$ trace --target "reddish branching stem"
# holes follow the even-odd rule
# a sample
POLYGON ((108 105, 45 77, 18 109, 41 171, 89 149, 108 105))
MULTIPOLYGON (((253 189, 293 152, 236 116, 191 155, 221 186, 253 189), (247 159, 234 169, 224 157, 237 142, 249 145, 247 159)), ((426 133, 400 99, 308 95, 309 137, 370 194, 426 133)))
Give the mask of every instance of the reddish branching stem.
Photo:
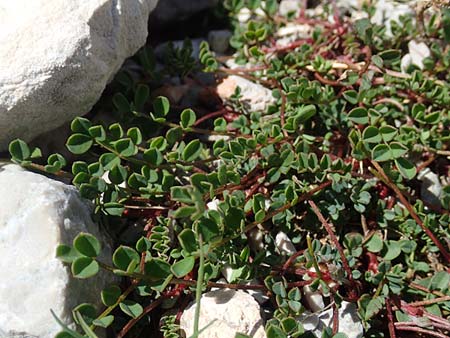
POLYGON ((388 185, 396 194, 401 203, 405 206, 411 216, 421 228, 429 237, 438 248, 447 263, 450 263, 450 254, 441 242, 437 238, 434 234, 423 222, 417 214, 409 201, 405 197, 396 184, 391 181, 382 168, 377 162, 371 160, 371 162, 386 185, 388 185))
POLYGON ((324 227, 330 237, 331 240, 337 249, 341 258, 344 269, 348 276, 349 281, 353 283, 352 272, 347 259, 345 255, 344 251, 337 238, 334 232, 330 223, 328 223, 315 203, 310 199, 308 202, 321 223, 324 227))
POLYGON ((394 323, 394 319, 391 302, 390 298, 387 298, 386 301, 386 305, 388 322, 388 326, 390 337, 391 338, 396 338, 395 327, 394 323))

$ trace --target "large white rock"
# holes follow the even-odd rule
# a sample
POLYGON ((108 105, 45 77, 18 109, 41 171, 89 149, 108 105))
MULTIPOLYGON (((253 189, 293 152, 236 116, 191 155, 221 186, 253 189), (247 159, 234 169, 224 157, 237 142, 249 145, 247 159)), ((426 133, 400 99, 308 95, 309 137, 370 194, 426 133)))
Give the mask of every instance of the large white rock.
POLYGON ((63 322, 70 323, 72 319, 71 312, 72 308, 81 303, 88 302, 99 305, 99 291, 114 277, 109 273, 100 273, 91 279, 79 280, 71 277, 70 269, 55 257, 56 246, 61 243, 71 244, 74 237, 82 231, 91 233, 103 242, 101 259, 107 263, 106 257, 111 257, 111 250, 107 242, 91 219, 89 206, 79 196, 75 188, 34 173, 26 171, 15 165, 0 166, 0 258, 0 269, 2 277, 0 281, 0 337, 9 338, 21 333, 28 337, 53 338, 61 329, 50 313, 51 308, 63 322))
MULTIPOLYGON (((234 338, 237 332, 249 335, 254 338, 265 338, 263 322, 260 313, 260 307, 254 298, 246 292, 240 290, 220 289, 203 294, 201 299, 199 328, 202 329, 208 324, 213 323, 200 335, 209 338, 234 338)), ((180 326, 186 333, 189 338, 193 333, 193 327, 196 304, 192 303, 184 312, 180 321, 180 326)))
POLYGON ((0 151, 5 149, 10 140, 17 137, 29 140, 44 132, 54 129, 78 115, 86 114, 95 103, 106 86, 126 58, 132 55, 145 43, 147 35, 147 24, 149 13, 156 4, 157 0, 15 0, 0 0, 0 151))

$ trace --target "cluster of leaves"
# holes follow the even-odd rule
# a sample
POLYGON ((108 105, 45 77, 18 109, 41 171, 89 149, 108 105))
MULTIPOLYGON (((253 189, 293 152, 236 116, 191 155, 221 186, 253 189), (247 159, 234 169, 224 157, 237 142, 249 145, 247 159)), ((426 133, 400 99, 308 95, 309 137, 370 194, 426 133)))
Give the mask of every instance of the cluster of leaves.
MULTIPOLYGON (((90 278, 102 268, 126 278, 127 289, 111 285, 100 294, 106 309, 101 313, 86 303, 74 309, 74 318, 86 335, 93 338, 97 327, 110 327, 121 336, 146 326, 140 319, 153 315, 153 308, 183 310, 182 304, 213 286, 224 268, 233 270, 227 287, 238 289, 252 279, 274 302, 264 305, 272 315, 265 325, 268 338, 309 336, 298 317, 310 310, 303 288, 307 286, 321 295, 337 311, 343 300, 356 303, 368 337, 382 337, 404 331, 423 332, 450 329, 437 319, 450 314, 450 256, 446 242, 450 235, 450 186, 443 187, 439 204, 428 202, 417 174, 427 167, 442 178, 448 177, 450 128, 449 63, 450 11, 446 9, 425 16, 422 32, 409 15, 391 24, 391 36, 386 34, 386 27, 373 24, 374 7, 366 6, 369 18, 353 22, 332 12, 333 8, 325 6, 324 14, 315 18, 278 15, 277 1, 233 0, 223 2, 235 31, 230 43, 236 50, 235 61, 247 67, 235 69, 222 68, 206 42, 201 44, 199 62, 192 58, 192 47, 187 41, 182 48, 168 47, 169 75, 179 75, 184 83, 191 83, 201 62, 208 72, 237 74, 272 89, 273 103, 263 111, 256 111, 241 102, 245 93, 239 87, 229 101, 219 104, 217 111, 199 114, 190 108, 177 109, 164 96, 152 97, 151 92, 161 84, 125 81, 123 91, 115 95, 112 102, 121 119, 109 125, 95 124, 84 118, 75 118, 66 148, 79 157, 72 165, 71 174, 63 171, 68 162, 59 153, 49 156, 46 163, 35 163, 42 154, 19 139, 9 144, 12 160, 24 166, 71 178, 83 197, 94 201, 97 219, 108 224, 112 232, 121 219, 127 228, 134 221, 146 225, 133 241, 116 236, 117 246, 110 263, 99 259, 100 245, 92 235, 81 233, 70 246, 59 246, 57 256, 70 265, 76 278, 90 278), (424 60, 423 71, 413 65, 401 73, 400 61, 405 52, 405 41, 420 37, 430 46, 431 56, 424 60), (311 25, 311 35, 278 46, 277 33, 281 27, 298 23, 311 25), (297 252, 286 257, 275 238, 281 233, 289 237, 297 252), (244 9, 250 15, 246 24, 237 19, 244 9), (125 326, 123 314, 131 318, 125 326), (334 23, 327 20, 334 13, 334 23)), ((169 338, 178 336, 177 316, 165 315, 161 328, 169 338)), ((155 73, 155 63, 144 52, 140 56, 144 79, 155 73)), ((324 331, 322 337, 342 337, 337 325, 324 331)), ((60 337, 81 335, 66 327, 60 337)))

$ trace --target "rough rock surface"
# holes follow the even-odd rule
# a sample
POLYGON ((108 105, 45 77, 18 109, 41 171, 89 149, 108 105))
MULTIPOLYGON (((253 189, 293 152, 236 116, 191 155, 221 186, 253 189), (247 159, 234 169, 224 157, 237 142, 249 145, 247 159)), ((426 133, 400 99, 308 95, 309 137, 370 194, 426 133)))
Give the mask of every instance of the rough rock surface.
MULTIPOLYGON (((364 329, 360 318, 358 317, 357 308, 355 304, 343 301, 338 311, 339 315, 339 324, 338 331, 345 334, 349 338, 362 338, 364 333, 364 329)), ((300 322, 304 325, 305 330, 313 332, 317 337, 321 337, 322 331, 327 327, 332 327, 333 323, 333 309, 329 307, 329 309, 316 314, 317 313, 304 312, 299 318, 300 322)))
MULTIPOLYGON (((211 291, 204 294, 201 299, 199 329, 213 322, 204 332, 202 335, 209 338, 234 338, 237 332, 249 335, 254 338, 265 338, 263 323, 260 313, 260 307, 254 298, 245 292, 240 290, 218 289, 220 290, 211 291)), ((184 312, 181 318, 180 325, 183 330, 185 330, 187 337, 191 336, 193 332, 193 326, 196 304, 192 303, 184 312)))
POLYGON ((71 244, 74 237, 81 231, 88 232, 96 236, 103 244, 101 260, 105 261, 111 254, 111 250, 104 236, 99 233, 98 227, 92 222, 89 207, 79 196, 75 188, 34 173, 26 171, 16 165, 0 165, 0 258, 0 271, 5 278, 0 278, 0 338, 19 337, 53 338, 61 329, 50 313, 51 308, 64 323, 70 323, 72 318, 71 309, 82 302, 98 303, 100 290, 107 284, 108 279, 113 278, 112 274, 100 272, 97 276, 87 280, 78 280, 71 277, 70 269, 55 257, 56 246, 61 243, 71 244))
POLYGON ((259 84, 254 83, 242 77, 233 75, 224 79, 223 82, 218 85, 217 92, 220 98, 225 101, 228 101, 234 93, 238 86, 241 90, 242 98, 239 100, 251 111, 265 111, 269 105, 274 103, 275 99, 272 95, 271 90, 259 84))
POLYGON ((32 0, 18 0, 12 1, 0 0, 0 81, 0 151, 5 149, 10 140, 17 137, 29 140, 44 132, 54 129, 78 115, 88 112, 125 59, 135 53, 146 41, 148 16, 158 0, 32 0))

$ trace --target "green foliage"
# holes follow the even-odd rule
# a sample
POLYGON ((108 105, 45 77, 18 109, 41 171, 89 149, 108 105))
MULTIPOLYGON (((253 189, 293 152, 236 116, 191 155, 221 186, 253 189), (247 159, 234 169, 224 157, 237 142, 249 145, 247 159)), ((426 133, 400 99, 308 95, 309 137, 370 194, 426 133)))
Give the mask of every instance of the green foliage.
MULTIPOLYGON (((313 27, 308 38, 277 45, 278 31, 296 19, 294 15, 278 16, 278 1, 229 0, 222 2, 234 29, 230 44, 236 49, 233 61, 246 67, 230 70, 205 42, 201 43, 198 61, 194 58, 192 44, 187 40, 178 48, 168 43, 163 68, 158 70, 151 50, 145 47, 137 57, 142 73, 138 80, 122 73, 115 82, 119 91, 111 99, 115 120, 109 124, 77 117, 71 124, 72 134, 65 145, 77 158, 71 164, 60 154, 51 154, 46 161, 40 160, 41 152, 16 139, 8 147, 13 161, 31 169, 71 179, 83 197, 93 201, 95 217, 114 236, 115 248, 109 264, 102 256, 100 243, 92 234, 80 233, 70 245, 59 245, 56 256, 70 266, 75 278, 91 278, 102 268, 122 277, 124 288, 112 284, 99 295, 106 309, 100 314, 87 304, 74 309, 74 318, 84 335, 92 337, 97 327, 109 327, 117 333, 127 322, 137 326, 135 337, 153 321, 152 306, 179 311, 183 302, 199 297, 221 277, 221 270, 231 269, 230 284, 244 284, 252 280, 272 299, 263 305, 271 314, 265 323, 266 337, 309 337, 298 317, 311 309, 305 297, 305 286, 322 295, 326 303, 339 307, 343 299, 355 303, 368 336, 388 335, 389 306, 427 300, 426 312, 445 317, 450 311, 449 301, 432 301, 439 296, 450 296, 447 245, 449 231, 450 185, 443 186, 438 205, 425 198, 427 189, 419 174, 427 166, 448 184, 450 125, 449 73, 450 57, 448 51, 450 12, 446 9, 424 18, 423 34, 409 15, 391 23, 392 36, 386 35, 386 27, 371 23, 374 6, 364 5, 369 18, 351 22, 347 17, 329 24, 333 6, 324 6, 322 15, 300 18, 313 27), (161 96, 170 85, 166 77, 177 77, 182 86, 201 83, 199 70, 219 75, 224 73, 237 74, 271 90, 273 102, 257 111, 242 88, 237 87, 226 102, 201 104, 194 110, 161 96), (402 71, 400 60, 407 52, 407 42, 419 36, 432 50, 422 70, 414 66, 402 71), (281 231, 291 240, 297 254, 290 260, 276 240, 281 231), (246 23, 239 22, 236 15, 243 10, 250 14, 246 23), (137 234, 129 235, 130 228, 137 227, 137 234)), ((160 320, 160 330, 165 337, 179 337, 179 325, 171 311, 160 320)), ((410 321, 409 315, 419 316, 408 307, 394 311, 398 321, 410 321)), ((344 337, 326 327, 321 337, 344 337)), ((81 337, 78 333, 64 326, 62 336, 81 337)), ((201 84, 201 94, 213 97, 211 87, 201 84)), ((202 334, 197 315, 194 336, 202 334)))

